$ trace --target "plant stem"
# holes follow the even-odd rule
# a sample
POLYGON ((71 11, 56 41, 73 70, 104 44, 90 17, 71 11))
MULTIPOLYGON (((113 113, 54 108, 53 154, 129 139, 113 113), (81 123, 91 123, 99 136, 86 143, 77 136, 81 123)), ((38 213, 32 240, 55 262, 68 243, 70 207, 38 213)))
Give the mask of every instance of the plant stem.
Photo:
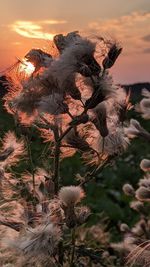
POLYGON ((71 239, 72 237, 72 247, 71 256, 70 263, 70 267, 73 267, 74 266, 74 262, 75 250, 75 240, 76 242, 75 235, 75 226, 72 230, 71 239))
POLYGON ((59 249, 58 256, 58 261, 61 266, 63 266, 64 256, 63 242, 64 241, 60 241, 59 245, 58 246, 58 251, 59 249))
POLYGON ((59 175, 60 159, 60 142, 56 141, 55 146, 54 161, 54 172, 53 179, 55 190, 55 194, 57 194, 59 189, 59 175))
POLYGON ((103 171, 104 167, 110 162, 108 161, 112 159, 112 157, 108 157, 110 158, 106 159, 102 165, 97 167, 98 168, 93 168, 95 169, 91 172, 86 174, 84 178, 85 180, 79 184, 81 185, 79 186, 83 186, 89 182, 94 178, 95 178, 95 176, 97 173, 98 171, 99 173, 103 171))
POLYGON ((30 144, 28 137, 26 137, 26 141, 27 145, 29 158, 30 160, 30 164, 32 176, 33 189, 33 193, 35 193, 35 181, 34 166, 32 156, 30 144))

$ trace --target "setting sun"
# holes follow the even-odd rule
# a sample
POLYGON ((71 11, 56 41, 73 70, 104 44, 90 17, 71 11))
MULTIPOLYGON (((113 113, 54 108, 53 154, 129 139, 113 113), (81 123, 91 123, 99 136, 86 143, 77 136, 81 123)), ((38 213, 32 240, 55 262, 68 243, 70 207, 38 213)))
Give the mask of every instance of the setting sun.
POLYGON ((26 75, 30 75, 35 71, 35 67, 32 63, 25 60, 23 60, 20 66, 20 70, 22 73, 22 71, 26 73, 26 75))

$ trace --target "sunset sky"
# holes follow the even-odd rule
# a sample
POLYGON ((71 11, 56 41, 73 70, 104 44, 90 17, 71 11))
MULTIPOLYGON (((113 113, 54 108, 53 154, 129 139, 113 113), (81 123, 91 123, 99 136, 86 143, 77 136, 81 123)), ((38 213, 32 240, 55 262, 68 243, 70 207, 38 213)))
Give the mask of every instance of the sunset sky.
POLYGON ((1 0, 0 23, 1 32, 0 51, 0 70, 2 70, 14 63, 17 57, 22 57, 32 48, 47 48, 49 44, 48 39, 52 40, 53 36, 58 33, 65 33, 76 30, 87 32, 87 34, 97 34, 120 41, 123 47, 123 52, 112 71, 115 81, 121 83, 126 83, 150 81, 150 0, 66 0, 1 0))

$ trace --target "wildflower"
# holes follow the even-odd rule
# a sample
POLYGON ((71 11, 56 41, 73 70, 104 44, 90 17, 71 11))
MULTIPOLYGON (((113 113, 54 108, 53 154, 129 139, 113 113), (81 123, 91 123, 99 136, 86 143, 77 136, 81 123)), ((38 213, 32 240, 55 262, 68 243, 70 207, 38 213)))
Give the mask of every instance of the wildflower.
POLYGON ((120 230, 123 232, 129 232, 129 226, 126 224, 122 223, 120 226, 120 230))
POLYGON ((150 141, 150 135, 140 124, 137 120, 133 119, 131 119, 130 122, 130 124, 128 128, 125 128, 125 132, 129 138, 140 137, 144 138, 145 140, 150 141))
POLYGON ((1 153, 0 154, 0 161, 5 161, 14 151, 15 150, 11 147, 8 148, 1 153))
POLYGON ((130 137, 132 138, 138 136, 139 136, 140 132, 141 132, 142 128, 140 124, 137 120, 132 119, 131 118, 129 127, 125 129, 125 133, 130 137))
POLYGON ((94 123, 96 127, 99 131, 102 137, 106 137, 107 136, 109 132, 108 133, 107 122, 107 113, 105 105, 105 103, 100 103, 102 104, 97 105, 95 109, 94 109, 96 116, 97 117, 93 120, 93 124, 94 123))
POLYGON ((136 198, 141 201, 150 201, 150 188, 144 187, 145 186, 140 186, 136 191, 136 198))
POLYGON ((24 145, 24 141, 22 139, 18 140, 17 139, 14 133, 9 131, 10 132, 6 133, 3 139, 3 143, 1 153, 3 153, 3 158, 5 153, 5 157, 7 153, 7 156, 1 164, 1 166, 13 165, 17 163, 20 159, 20 157, 23 157, 26 153, 24 145))
POLYGON ((141 178, 138 184, 139 186, 150 187, 150 176, 148 172, 143 178, 142 180, 141 178))
POLYGON ((140 164, 141 169, 146 172, 146 171, 150 171, 150 160, 146 159, 143 159, 140 164))
POLYGON ((58 224, 62 222, 63 222, 64 218, 64 214, 63 210, 61 206, 61 202, 58 198, 54 198, 51 200, 50 201, 48 205, 48 210, 47 215, 48 213, 48 218, 50 218, 50 222, 51 221, 55 223, 59 223, 58 224))
POLYGON ((116 155, 120 154, 127 149, 127 148, 129 144, 129 139, 125 137, 123 130, 120 128, 116 128, 114 132, 110 132, 105 138, 105 142, 103 144, 103 141, 100 137, 99 144, 99 152, 103 151, 104 154, 109 155, 116 155))
POLYGON ((82 138, 80 137, 78 133, 73 130, 66 136, 66 140, 69 145, 71 145, 71 147, 79 149, 81 151, 90 151, 91 149, 89 145, 86 141, 85 139, 84 141, 84 137, 82 138))
POLYGON ((59 227, 53 225, 53 224, 50 223, 46 225, 40 225, 35 228, 27 228, 23 236, 18 237, 18 239, 13 242, 13 240, 10 244, 17 249, 21 250, 26 255, 32 257, 49 256, 47 255, 52 256, 54 253, 61 238, 61 232, 59 227))
POLYGON ((45 96, 41 97, 41 98, 37 105, 37 109, 41 112, 43 112, 51 114, 56 115, 60 114, 65 113, 68 111, 68 107, 66 103, 63 102, 64 100, 62 95, 60 94, 54 93, 56 94, 48 95, 50 96, 45 96))
POLYGON ((72 228, 79 223, 78 220, 77 215, 75 211, 75 206, 78 202, 82 201, 81 200, 84 196, 84 192, 80 186, 69 186, 65 187, 62 187, 59 192, 59 199, 61 200, 62 204, 62 208, 64 211, 66 225, 70 228, 72 228))
POLYGON ((102 63, 104 69, 107 69, 112 67, 120 54, 122 52, 122 48, 116 43, 115 43, 113 44, 112 44, 109 50, 107 55, 104 59, 102 63))
POLYGON ((130 206, 133 210, 137 210, 135 211, 142 213, 144 212, 144 206, 143 202, 135 200, 136 201, 132 201, 130 204, 130 206))
POLYGON ((142 117, 145 119, 150 119, 150 94, 148 90, 144 89, 142 90, 142 94, 144 97, 139 104, 139 105, 136 106, 136 110, 141 113, 142 113, 142 117))
POLYGON ((69 33, 65 36, 64 36, 61 34, 55 35, 54 38, 54 42, 60 53, 62 53, 63 50, 67 47, 71 45, 73 44, 71 43, 77 42, 81 38, 79 34, 78 35, 78 31, 74 31, 74 32, 69 33))
POLYGON ((94 89, 92 94, 90 98, 86 100, 85 105, 85 106, 87 109, 91 109, 95 108, 98 104, 102 102, 106 99, 110 97, 114 94, 114 89, 111 77, 109 76, 107 72, 105 72, 102 77, 99 78, 98 81, 96 81, 94 85, 94 89))
POLYGON ((139 103, 139 108, 141 109, 139 109, 142 114, 143 118, 146 119, 150 119, 150 97, 149 99, 145 99, 141 100, 140 105, 139 103))
POLYGON ((71 206, 69 205, 73 206, 79 202, 81 201, 81 200, 84 196, 85 195, 83 189, 79 186, 65 186, 67 187, 62 187, 59 192, 59 198, 65 206, 71 206))
POLYGON ((89 217, 91 214, 91 212, 89 208, 85 206, 81 206, 83 207, 77 207, 75 210, 77 218, 77 221, 79 225, 80 225, 86 222, 89 217))
POLYGON ((133 189, 132 185, 128 184, 124 184, 123 189, 123 191, 126 195, 130 196, 134 196, 135 192, 134 187, 133 189))
POLYGON ((118 109, 119 121, 123 123, 125 121, 126 117, 126 115, 127 111, 131 109, 132 107, 131 103, 129 102, 130 98, 130 94, 131 94, 129 90, 128 95, 127 93, 124 100, 124 98, 122 99, 118 102, 119 105, 118 109))
POLYGON ((142 220, 138 221, 138 222, 134 227, 133 226, 131 230, 133 234, 137 236, 138 238, 138 236, 141 237, 144 233, 144 229, 146 229, 146 224, 144 220, 142 220))
POLYGON ((30 62, 35 66, 35 72, 39 70, 42 67, 48 67, 51 62, 52 62, 52 56, 49 54, 45 52, 40 49, 32 49, 25 55, 25 59, 30 62))

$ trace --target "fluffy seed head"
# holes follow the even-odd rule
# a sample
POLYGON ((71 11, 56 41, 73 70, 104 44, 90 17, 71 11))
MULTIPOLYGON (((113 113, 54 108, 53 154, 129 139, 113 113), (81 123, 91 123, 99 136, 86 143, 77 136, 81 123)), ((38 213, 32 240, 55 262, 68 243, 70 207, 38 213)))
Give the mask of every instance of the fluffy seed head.
POLYGON ((131 186, 133 185, 128 184, 124 184, 123 187, 123 191, 126 195, 130 196, 134 196, 135 192, 133 187, 131 186))
POLYGON ((27 256, 36 257, 41 256, 51 256, 54 252, 59 242, 61 237, 61 233, 60 228, 57 227, 50 223, 51 224, 37 226, 37 227, 33 229, 31 228, 26 230, 26 232, 23 236, 18 238, 15 242, 11 242, 12 246, 23 251, 27 256))
POLYGON ((140 132, 141 132, 141 128, 142 128, 140 124, 137 120, 131 119, 130 122, 130 124, 128 128, 125 128, 125 132, 127 135, 128 136, 131 138, 133 138, 137 136, 139 136, 140 132))
POLYGON ((73 206, 79 202, 80 202, 82 198, 83 198, 85 194, 83 190, 80 186, 65 186, 67 187, 62 187, 59 192, 59 199, 61 200, 64 205, 68 206, 73 205, 73 206))
POLYGON ((134 210, 138 212, 143 212, 144 210, 144 206, 143 202, 139 201, 133 201, 130 203, 130 207, 134 210))
POLYGON ((120 230, 123 232, 128 232, 129 230, 129 228, 127 224, 123 223, 120 225, 120 230))
POLYGON ((82 224, 86 222, 88 218, 91 214, 91 212, 89 208, 85 206, 81 206, 83 207, 77 207, 75 211, 76 213, 78 224, 82 224))
POLYGON ((150 171, 150 160, 146 159, 143 159, 140 164, 140 168, 144 171, 146 171, 144 172, 150 171))
POLYGON ((105 59, 104 59, 102 64, 103 64, 104 69, 107 69, 112 67, 120 54, 122 52, 122 48, 118 45, 119 44, 113 43, 110 48, 108 52, 108 54, 105 59))
POLYGON ((150 189, 143 186, 139 187, 136 191, 136 198, 141 201, 150 201, 150 189))
POLYGON ((9 131, 10 132, 6 133, 3 139, 3 144, 1 152, 11 151, 11 152, 6 159, 2 164, 3 166, 12 165, 16 164, 20 159, 22 157, 26 154, 25 152, 25 148, 23 140, 18 140, 13 132, 9 131))

